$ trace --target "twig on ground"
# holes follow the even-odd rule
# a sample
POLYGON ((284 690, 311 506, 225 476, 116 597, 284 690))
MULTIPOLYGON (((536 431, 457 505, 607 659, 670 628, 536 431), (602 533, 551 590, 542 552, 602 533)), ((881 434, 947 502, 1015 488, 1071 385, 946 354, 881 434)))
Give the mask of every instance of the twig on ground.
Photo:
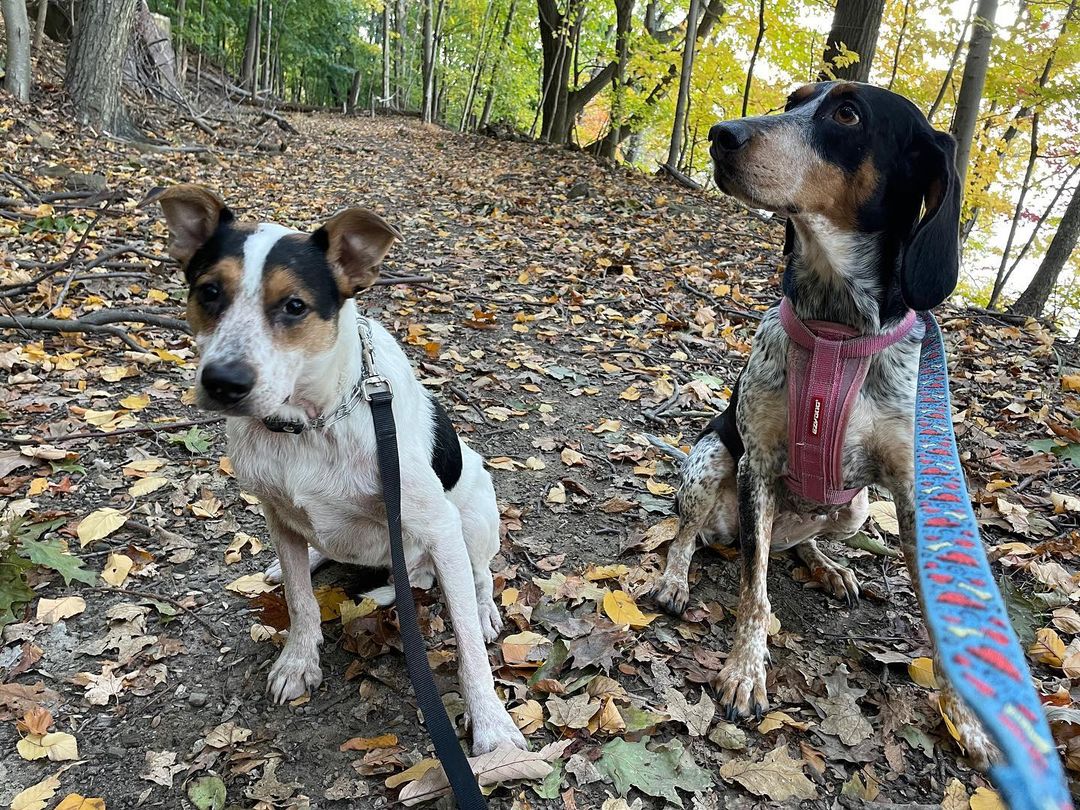
POLYGON ((77 258, 91 232, 102 217, 104 209, 99 209, 91 221, 84 230, 67 260, 71 268, 56 300, 44 316, 49 316, 61 306, 66 298, 72 284, 74 277, 80 268, 77 258))
POLYGON ((755 312, 733 309, 725 306, 714 296, 707 292, 694 287, 689 281, 684 278, 679 280, 679 285, 682 289, 706 300, 711 304, 734 320, 741 322, 758 322, 762 319, 762 315, 755 312))
POLYGON ((183 421, 159 425, 149 425, 127 428, 122 428, 111 432, 99 431, 92 431, 70 434, 66 436, 44 439, 17 439, 5 436, 0 436, 0 442, 17 445, 55 444, 71 441, 98 438, 108 438, 126 435, 173 432, 193 427, 217 423, 225 420, 226 416, 215 416, 200 419, 183 421))
POLYGON ((453 396, 461 402, 473 408, 486 426, 491 427, 496 427, 483 411, 479 403, 458 387, 453 385, 446 386, 453 396))
POLYGON ((664 441, 655 435, 647 433, 640 434, 649 441, 649 443, 667 455, 680 463, 684 461, 688 458, 688 454, 680 449, 664 441))
POLYGON ((8 172, 0 172, 0 178, 16 188, 32 203, 41 203, 41 197, 32 189, 28 186, 19 178, 8 172))
POLYGON ((69 320, 46 318, 21 318, 0 316, 0 329, 11 329, 43 331, 60 333, 67 332, 83 332, 107 334, 118 338, 134 351, 145 352, 146 350, 136 342, 122 329, 112 326, 87 323, 74 320, 69 320))
POLYGON ((386 286, 402 284, 422 284, 434 282, 434 276, 385 276, 377 279, 372 286, 386 286))
POLYGON ((95 586, 86 586, 83 590, 112 595, 130 595, 165 603, 173 606, 192 618, 201 625, 218 641, 223 640, 213 626, 194 611, 173 598, 152 592, 135 589, 118 587, 110 588, 95 586))

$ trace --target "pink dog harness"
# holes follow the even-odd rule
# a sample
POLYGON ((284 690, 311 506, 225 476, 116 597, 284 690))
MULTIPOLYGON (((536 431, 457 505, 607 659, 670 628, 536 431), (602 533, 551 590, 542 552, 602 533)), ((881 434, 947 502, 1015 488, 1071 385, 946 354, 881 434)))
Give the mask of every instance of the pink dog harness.
POLYGON ((845 437, 852 408, 865 379, 872 356, 905 338, 916 325, 916 312, 909 310, 900 325, 888 333, 860 337, 850 326, 829 322, 799 320, 788 298, 784 296, 780 305, 781 324, 792 341, 788 357, 788 437, 789 471, 786 481, 792 492, 815 502, 833 505, 849 504, 860 489, 843 489, 842 458, 845 437))

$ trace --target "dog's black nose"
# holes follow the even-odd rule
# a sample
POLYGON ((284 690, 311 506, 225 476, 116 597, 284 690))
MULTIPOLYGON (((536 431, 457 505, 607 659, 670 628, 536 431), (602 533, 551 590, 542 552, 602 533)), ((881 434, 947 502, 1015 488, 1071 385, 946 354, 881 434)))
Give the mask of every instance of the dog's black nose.
POLYGON ((749 142, 751 134, 751 128, 739 120, 721 122, 715 125, 709 130, 709 140, 721 150, 732 152, 737 151, 745 146, 749 142))
POLYGON ((255 383, 255 372, 251 366, 242 362, 223 362, 209 364, 204 367, 201 374, 201 385, 212 398, 225 405, 233 405, 239 402, 250 393, 255 383))

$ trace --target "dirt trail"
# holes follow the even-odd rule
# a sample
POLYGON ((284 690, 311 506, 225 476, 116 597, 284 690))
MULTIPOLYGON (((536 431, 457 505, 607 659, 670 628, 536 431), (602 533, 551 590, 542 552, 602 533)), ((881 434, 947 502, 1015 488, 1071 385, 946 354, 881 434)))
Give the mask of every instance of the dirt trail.
MULTIPOLYGON (((505 667, 502 647, 491 645, 492 660, 509 704, 543 703, 550 724, 528 736, 535 750, 554 739, 573 738, 570 766, 539 789, 499 787, 491 806, 596 808, 626 784, 601 777, 613 738, 679 740, 716 785, 693 798, 694 808, 753 806, 761 800, 718 772, 725 763, 755 761, 780 747, 797 758, 816 799, 806 806, 829 808, 843 787, 854 796, 899 804, 939 802, 954 775, 971 788, 986 782, 966 769, 927 690, 910 682, 904 665, 927 651, 913 596, 899 561, 849 549, 845 551, 869 595, 854 609, 827 598, 787 557, 775 561, 769 580, 779 629, 771 639, 770 699, 784 714, 766 731, 748 729, 743 746, 717 716, 708 739, 648 713, 671 710, 670 687, 696 701, 730 645, 738 570, 728 550, 699 554, 691 612, 681 621, 662 615, 643 629, 617 634, 597 603, 597 589, 626 590, 649 612, 646 591, 664 550, 641 550, 669 529, 674 467, 639 437, 646 430, 687 444, 723 401, 748 348, 757 309, 776 300, 781 232, 720 200, 562 150, 455 135, 406 120, 296 116, 302 135, 283 155, 144 155, 117 144, 97 145, 102 170, 133 195, 175 180, 202 182, 218 190, 239 215, 311 228, 345 205, 374 206, 406 235, 384 266, 387 274, 435 276, 431 285, 375 289, 362 297, 363 307, 400 337, 426 384, 449 406, 464 437, 491 461, 507 530, 496 568, 510 633, 529 629, 570 648, 571 660, 537 687, 528 688, 529 669, 505 667), (616 705, 635 733, 560 727, 551 714, 602 671, 626 689, 616 705), (613 564, 622 568, 582 578, 591 567, 613 564), (590 634, 610 646, 584 649, 590 634)), ((134 519, 175 532, 180 542, 123 528, 88 548, 91 568, 115 550, 137 561, 126 587, 178 599, 185 612, 122 592, 82 591, 87 611, 45 629, 28 623, 8 628, 0 664, 9 668, 33 643, 43 657, 11 680, 55 689, 58 726, 77 735, 81 763, 63 776, 64 789, 105 798, 110 808, 183 806, 188 779, 211 773, 224 777, 231 806, 304 806, 384 806, 394 795, 382 781, 427 754, 387 610, 343 628, 339 620, 327 621, 323 687, 301 706, 274 707, 261 695, 275 644, 251 639, 252 625, 280 623, 283 605, 276 591, 254 603, 224 586, 267 565, 271 550, 227 564, 224 553, 239 531, 266 541, 264 521, 227 473, 220 424, 203 429, 210 446, 193 450, 163 434, 71 443, 86 473, 33 497, 36 509, 68 518, 68 532, 93 509, 131 507, 129 461, 156 458, 167 485, 134 500, 134 519), (76 673, 108 673, 127 679, 100 705, 89 704, 76 673), (338 751, 346 739, 386 734, 399 740, 374 752, 338 751)), ((159 363, 124 359, 100 339, 45 338, 49 356, 85 345, 74 369, 37 367, 0 402, 16 418, 16 432, 47 436, 87 428, 81 408, 106 411, 127 395, 149 395, 138 424, 200 417, 183 396, 194 371, 187 339, 162 329, 139 333, 165 353, 159 363), (110 383, 106 368, 130 365, 134 374, 110 383)), ((124 278, 90 282, 72 294, 77 307, 92 293, 123 307, 145 303, 149 287, 166 292, 160 311, 179 316, 183 296, 178 273, 167 268, 141 281, 124 278)), ((0 724, 0 803, 57 768, 15 757, 16 730, 0 724)), ((439 600, 428 595, 423 609, 441 684, 457 712, 451 641, 439 600)), ((355 587, 355 575, 336 566, 318 575, 320 585, 355 587)), ((161 253, 163 229, 156 223, 147 249, 161 253)), ((54 582, 42 594, 77 593, 54 582)), ((664 803, 634 790, 648 808, 664 803)), ((1033 370, 1019 374, 1016 396, 1033 370)))

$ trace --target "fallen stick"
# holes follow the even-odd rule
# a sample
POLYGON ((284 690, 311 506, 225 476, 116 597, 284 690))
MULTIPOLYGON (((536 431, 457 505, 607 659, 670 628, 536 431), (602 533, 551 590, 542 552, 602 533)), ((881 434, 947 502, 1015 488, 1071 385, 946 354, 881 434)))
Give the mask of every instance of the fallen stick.
POLYGON ((130 595, 170 604, 197 621, 201 625, 216 639, 222 641, 221 637, 208 622, 192 610, 173 598, 147 591, 119 587, 109 588, 94 586, 87 586, 82 589, 104 594, 117 595, 130 595))
POLYGON ((23 331, 30 330, 63 333, 64 332, 83 332, 105 334, 118 338, 135 351, 142 353, 147 351, 131 338, 124 330, 117 327, 99 324, 83 323, 76 320, 66 320, 46 318, 17 318, 5 316, 0 316, 0 329, 17 329, 23 331))
POLYGON ((17 439, 6 436, 0 436, 0 442, 16 445, 29 445, 56 444, 71 441, 99 438, 108 438, 118 436, 151 433, 166 433, 193 427, 217 423, 225 420, 226 416, 216 416, 159 425, 147 425, 120 429, 113 431, 91 431, 70 434, 66 436, 43 439, 17 439))

